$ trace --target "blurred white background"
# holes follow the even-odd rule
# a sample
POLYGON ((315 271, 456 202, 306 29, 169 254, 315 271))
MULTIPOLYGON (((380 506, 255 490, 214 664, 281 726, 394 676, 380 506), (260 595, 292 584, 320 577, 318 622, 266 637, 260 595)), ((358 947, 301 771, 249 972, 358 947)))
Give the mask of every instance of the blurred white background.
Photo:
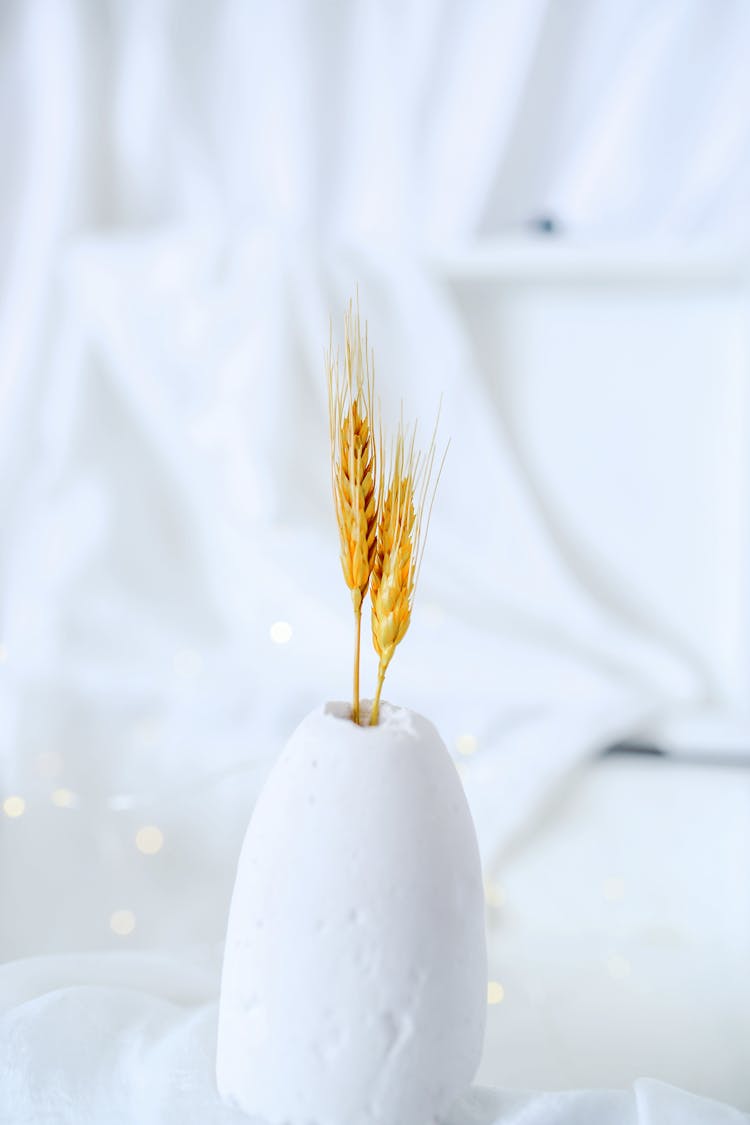
MULTIPOLYGON (((387 696, 431 715, 457 759, 476 820, 486 873, 493 999, 481 1082, 531 1088, 626 1086, 644 1074, 750 1109, 750 703, 748 481, 750 466, 750 9, 740 0, 518 0, 422 3, 117 0, 8 0, 0 10, 0 131, 5 170, 0 191, 0 840, 0 1030, 19 1121, 30 1075, 60 1043, 61 1027, 81 1018, 80 1044, 102 1074, 121 1066, 121 1036, 142 1037, 142 1102, 172 1113, 176 1091, 163 1085, 159 1030, 173 1001, 206 1018, 205 1073, 226 916, 240 841, 259 786, 288 732, 315 703, 347 695, 352 631, 329 493, 324 348, 358 285, 387 416, 404 404, 429 429, 442 392, 442 433, 452 443, 435 508, 413 626, 388 675, 387 696), (601 752, 621 742, 660 749, 664 755, 601 752)), ((75 1090, 87 1090, 86 1066, 71 1061, 75 1090)))

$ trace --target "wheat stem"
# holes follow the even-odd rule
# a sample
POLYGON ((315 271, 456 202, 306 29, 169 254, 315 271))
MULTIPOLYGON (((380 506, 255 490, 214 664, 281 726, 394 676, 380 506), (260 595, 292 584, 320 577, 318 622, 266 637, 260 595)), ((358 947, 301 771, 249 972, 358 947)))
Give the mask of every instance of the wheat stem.
POLYGON ((377 726, 379 721, 379 712, 380 700, 387 666, 380 662, 378 668, 376 690, 372 706, 370 722, 370 726, 377 726))
POLYGON ((362 610, 360 601, 359 606, 355 607, 354 615, 355 617, 355 638, 354 653, 353 686, 352 720, 358 725, 360 724, 360 693, 359 682, 360 660, 361 630, 361 618, 362 610))

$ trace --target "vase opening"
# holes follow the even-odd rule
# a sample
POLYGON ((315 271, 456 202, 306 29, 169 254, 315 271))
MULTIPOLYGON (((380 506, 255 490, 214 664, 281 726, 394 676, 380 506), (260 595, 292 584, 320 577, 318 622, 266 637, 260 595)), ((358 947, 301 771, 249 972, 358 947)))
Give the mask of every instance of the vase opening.
POLYGON ((372 700, 360 700, 360 721, 356 725, 353 720, 353 709, 350 703, 335 701, 324 704, 324 713, 342 721, 350 722, 354 725, 364 728, 370 726, 370 721, 372 709, 372 700))

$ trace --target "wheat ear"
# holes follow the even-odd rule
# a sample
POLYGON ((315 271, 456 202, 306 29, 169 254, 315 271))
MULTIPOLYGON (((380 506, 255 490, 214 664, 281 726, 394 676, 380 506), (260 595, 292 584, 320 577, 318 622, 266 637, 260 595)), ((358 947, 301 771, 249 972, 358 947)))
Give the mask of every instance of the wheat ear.
POLYGON ((345 315, 343 368, 331 342, 326 358, 327 371, 333 496, 340 541, 340 559, 345 582, 351 593, 355 620, 352 720, 360 723, 359 676, 362 602, 366 596, 375 559, 377 522, 376 470, 378 457, 372 431, 373 405, 374 361, 368 349, 367 329, 362 333, 358 306, 350 302, 345 315))
POLYGON ((371 712, 370 725, 378 725, 381 695, 386 671, 398 645, 406 634, 410 625, 415 592, 434 495, 445 458, 444 454, 433 485, 432 481, 436 452, 437 421, 426 455, 415 451, 416 427, 408 435, 401 417, 387 471, 387 479, 379 514, 376 552, 371 581, 372 625, 373 644, 379 659, 376 690, 371 712))

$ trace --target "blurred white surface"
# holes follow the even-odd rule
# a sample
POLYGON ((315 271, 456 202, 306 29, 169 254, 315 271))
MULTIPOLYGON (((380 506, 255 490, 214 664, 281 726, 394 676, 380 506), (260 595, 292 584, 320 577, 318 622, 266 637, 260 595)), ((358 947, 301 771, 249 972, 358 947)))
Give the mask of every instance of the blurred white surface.
POLYGON ((536 831, 495 870, 486 872, 491 976, 503 986, 503 1001, 489 1007, 485 1054, 479 1077, 483 1084, 519 1088, 566 1088, 585 1084, 593 1067, 603 1086, 624 1087, 635 1074, 648 1074, 748 1108, 747 1062, 750 1037, 750 895, 747 890, 747 857, 750 850, 750 778, 747 769, 682 763, 678 766, 650 756, 615 755, 605 758, 562 793, 536 831))
MULTIPOLYGON (((48 1052, 73 1012, 92 1016, 55 1088, 67 1105, 108 1098, 112 1075, 133 1075, 121 1045, 135 1038, 150 1057, 141 1102, 122 1104, 122 1120, 187 1120, 166 1066, 197 1067, 209 1050, 210 1014, 164 1009, 163 955, 173 962, 179 1003, 211 1002, 238 846, 259 784, 287 733, 315 702, 345 693, 349 680, 350 608, 338 575, 328 481, 322 349, 357 281, 370 326, 386 412, 405 404, 431 421, 440 393, 452 445, 434 516, 413 631, 390 671, 386 694, 430 715, 461 759, 488 869, 524 904, 518 936, 498 918, 497 972, 506 997, 493 1013, 483 1074, 500 1083, 627 1084, 646 1071, 748 1106, 747 1060, 711 1044, 708 1027, 732 1028, 749 1041, 735 979, 748 938, 744 883, 749 853, 735 774, 716 773, 711 814, 675 841, 663 831, 688 791, 675 773, 595 783, 597 797, 578 820, 543 828, 545 802, 610 740, 659 734, 685 746, 694 711, 743 709, 747 619, 743 601, 746 351, 742 248, 750 237, 746 46, 750 15, 745 4, 593 3, 253 5, 31 0, 0 11, 0 136, 9 158, 0 211, 0 784, 0 952, 7 960, 45 953, 58 959, 5 967, 5 1034, 28 1047, 40 1070, 17 1067, 15 1117, 49 1096, 48 1052), (585 885, 650 869, 674 892, 688 951, 640 956, 638 931, 624 933, 605 902, 590 916, 580 893, 565 937, 541 910, 574 862, 585 885), (633 846, 633 873, 599 868, 606 811, 618 810, 628 840, 655 838, 655 853, 633 846), (655 987, 667 978, 680 990, 691 975, 700 981, 691 1049, 660 1050, 651 1026, 680 1045, 686 1007, 655 987), (605 1037, 598 957, 635 982, 605 1037), (557 994, 557 1032, 543 1038, 534 1008, 517 999, 534 976, 557 994), (694 846, 702 851, 713 891, 704 905, 682 883, 680 857, 694 846), (479 252, 480 285, 465 269, 474 240, 503 235, 500 285, 479 252), (518 232, 548 213, 564 234, 543 247, 518 232), (613 246, 635 238, 653 247, 642 254, 613 246), (568 980, 591 999, 589 1020, 568 980), (84 995, 54 992, 70 982, 86 986, 84 995), (73 964, 61 955, 109 951, 73 964), (705 240, 733 251, 696 252, 705 240), (196 987, 195 958, 210 965, 196 987)), ((621 1110, 645 1122, 662 1095, 650 1089, 621 1110)), ((674 927, 674 917, 642 906, 644 925, 674 927)), ((566 1103, 538 1103, 534 1113, 564 1117, 566 1103)), ((206 1089, 194 1101, 223 1118, 206 1089)))

